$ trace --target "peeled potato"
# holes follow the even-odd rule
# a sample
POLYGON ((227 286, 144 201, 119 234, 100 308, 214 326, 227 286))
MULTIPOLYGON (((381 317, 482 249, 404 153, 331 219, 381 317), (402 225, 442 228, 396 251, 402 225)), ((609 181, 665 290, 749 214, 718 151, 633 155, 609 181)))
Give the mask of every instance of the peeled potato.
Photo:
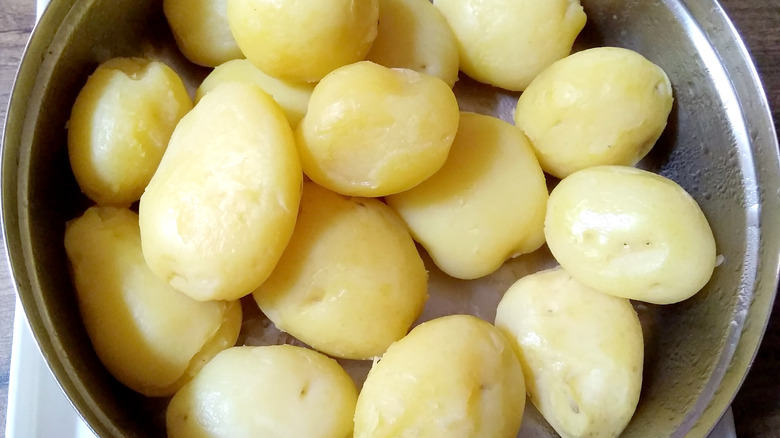
POLYGON ((358 389, 347 374, 334 360, 312 350, 288 345, 255 347, 236 347, 223 351, 204 367, 201 373, 175 395, 168 406, 166 417, 168 438, 239 438, 248 437, 281 438, 301 437, 312 438, 343 438, 351 436, 353 415, 358 389))
POLYGON ((179 49, 192 62, 203 66, 214 67, 230 60, 244 57, 233 37, 228 23, 227 12, 227 0, 163 0, 163 10, 179 49))
POLYGON ((523 91, 537 74, 554 62, 568 55, 577 36, 585 25, 586 17, 579 0, 433 0, 434 4, 442 13, 450 24, 459 46, 460 69, 475 80, 509 90, 523 91))
POLYGON ((377 0, 317 0, 295 1, 259 0, 227 0, 229 25, 239 46, 248 59, 266 74, 282 79, 294 81, 316 82, 336 68, 365 59, 377 33, 378 5, 377 0))
POLYGON ((192 107, 192 102, 179 75, 163 63, 140 58, 113 58, 100 65, 88 79, 75 101, 68 124, 68 150, 71 167, 81 190, 91 199, 101 205, 128 206, 139 199, 159 164, 176 124, 192 107))
POLYGON ((445 161, 457 129, 459 117, 457 100, 449 86, 440 79, 406 69, 391 69, 366 61, 339 68, 323 79, 314 89, 307 113, 296 132, 303 170, 312 180, 325 187, 345 195, 379 197, 406 190, 418 184, 439 170, 445 161))
POLYGON ((198 300, 235 299, 250 293, 270 275, 292 234, 300 200, 302 176, 291 129, 279 106, 258 87, 241 83, 227 83, 211 91, 177 126, 164 157, 141 200, 139 210, 144 257, 153 272, 172 286, 198 300))
POLYGON ((485 438, 515 438, 519 431, 525 404, 525 386, 520 363, 507 338, 489 323, 468 315, 453 315, 429 321, 415 328, 404 338, 391 346, 379 362, 370 371, 358 398, 354 420, 354 438, 387 438, 410 437, 423 438, 456 437, 485 438))
POLYGON ((599 166, 576 172, 562 181, 550 195, 545 223, 545 235, 550 249, 557 260, 576 280, 592 288, 613 295, 658 304, 669 304, 687 299, 697 292, 709 281, 716 263, 716 248, 711 228, 696 201, 675 182, 650 172, 623 166, 599 166))
POLYGON ((664 130, 673 102, 671 83, 663 70, 636 52, 623 48, 603 47, 579 52, 556 63, 540 74, 519 98, 515 116, 516 126, 523 130, 533 144, 543 169, 556 177, 563 178, 578 170, 597 165, 633 165, 648 153, 664 130))
POLYGON ((137 215, 128 209, 109 207, 91 207, 82 216, 66 224, 65 247, 71 266, 80 311, 86 330, 98 356, 110 373, 126 386, 147 396, 170 396, 196 374, 204 364, 221 350, 235 345, 240 329, 242 316, 240 303, 222 301, 198 302, 175 290, 158 279, 147 267, 142 254, 137 215))
POLYGON ((378 34, 367 56, 367 60, 389 67, 406 68, 438 77, 451 86, 457 81, 459 66, 458 47, 449 25, 440 12, 427 0, 379 0, 379 17, 378 34))
POLYGON ((260 308, 277 327, 319 350, 332 356, 355 359, 367 359, 382 355, 391 343, 403 337, 422 310, 427 297, 427 272, 411 238, 403 223, 389 207, 375 199, 344 197, 307 181, 304 186, 299 215, 294 234, 274 272, 253 294, 260 308))
POLYGON ((628 300, 603 294, 579 283, 562 269, 557 268, 526 276, 519 280, 506 292, 497 309, 496 324, 518 347, 529 396, 550 425, 564 438, 613 438, 620 435, 635 411, 641 391, 643 359, 643 338, 639 319, 628 300))
POLYGON ((470 113, 462 113, 457 134, 446 163, 435 175, 412 189, 386 198, 388 204, 396 210, 408 225, 413 235, 427 250, 438 267, 451 276, 464 279, 478 278, 492 273, 508 258, 536 250, 544 243, 543 226, 548 193, 544 176, 529 144, 521 132, 507 123, 492 117, 470 113))

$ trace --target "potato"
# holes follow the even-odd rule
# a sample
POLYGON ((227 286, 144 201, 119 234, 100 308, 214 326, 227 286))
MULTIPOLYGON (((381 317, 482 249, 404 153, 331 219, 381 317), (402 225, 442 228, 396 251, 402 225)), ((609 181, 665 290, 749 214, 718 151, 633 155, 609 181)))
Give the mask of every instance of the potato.
POLYGON ((231 32, 228 22, 227 13, 227 0, 163 0, 163 10, 178 47, 188 60, 203 66, 214 67, 233 59, 244 58, 231 32))
POLYGON ((532 142, 543 169, 556 177, 563 178, 578 170, 597 165, 633 165, 646 155, 663 132, 673 103, 671 84, 664 71, 637 53, 627 49, 604 47, 579 52, 556 63, 540 74, 520 97, 515 114, 515 121, 532 142))
POLYGON ((668 304, 685 300, 701 289, 711 277, 716 261, 716 249, 712 230, 696 201, 675 182, 653 173, 625 166, 600 166, 578 171, 565 179, 550 193, 544 230, 548 245, 556 259, 576 280, 592 288, 613 295, 658 304, 668 304))
POLYGON ((387 67, 406 68, 438 77, 451 86, 457 81, 459 66, 458 47, 449 25, 440 12, 427 0, 379 0, 379 18, 378 33, 366 59, 387 67))
POLYGON ((473 279, 493 273, 507 258, 536 250, 544 243, 543 226, 548 194, 544 176, 530 146, 522 133, 507 123, 492 117, 470 113, 462 113, 457 134, 447 161, 443 168, 432 177, 410 190, 386 198, 388 204, 396 210, 408 225, 415 239, 425 247, 438 267, 448 275, 463 279, 473 279))
POLYGON ((196 103, 207 93, 221 84, 229 82, 242 82, 256 85, 272 96, 284 112, 291 126, 295 128, 306 113, 310 97, 314 88, 314 84, 285 81, 271 77, 262 72, 247 59, 229 61, 217 67, 206 77, 197 90, 195 99, 196 103))
POLYGON ((250 293, 268 277, 279 259, 293 231, 301 192, 302 176, 291 129, 279 106, 258 87, 241 83, 227 83, 211 91, 178 125, 158 169, 141 199, 139 210, 143 254, 152 271, 172 286, 198 300, 235 299, 250 293))
POLYGON ((302 437, 311 438, 344 438, 351 435, 353 414, 358 391, 348 375, 334 360, 312 350, 288 345, 254 347, 236 347, 223 351, 204 367, 201 373, 175 395, 169 404, 166 415, 168 438, 247 438, 251 437, 280 438, 302 437))
POLYGON ((519 360, 509 342, 495 327, 475 317, 466 315, 451 315, 426 322, 415 328, 402 340, 392 345, 380 361, 370 371, 358 398, 355 416, 354 438, 426 438, 430 437, 515 438, 519 431, 525 404, 525 385, 519 360))
POLYGON ((319 350, 332 356, 354 359, 367 359, 382 355, 391 343, 403 337, 422 310, 427 297, 427 272, 405 225, 389 207, 375 199, 348 198, 322 188, 311 182, 305 182, 299 215, 294 234, 274 272, 253 294, 261 310, 277 327, 319 350))
POLYGON ((282 79, 294 81, 317 82, 334 69, 364 59, 377 35, 378 0, 315 0, 297 1, 257 0, 227 0, 229 25, 239 46, 248 59, 266 74, 282 79))
POLYGON ((237 302, 198 302, 175 290, 157 278, 147 267, 142 254, 137 215, 126 208, 102 207, 91 207, 80 217, 67 223, 65 235, 65 248, 69 259, 81 316, 90 339, 98 356, 110 373, 126 386, 147 396, 170 396, 196 374, 203 365, 221 350, 233 346, 238 336, 242 320, 241 305, 237 302))
POLYGON ((192 107, 192 102, 179 75, 163 63, 140 58, 113 58, 101 64, 89 78, 75 100, 68 125, 68 150, 71 167, 80 188, 89 198, 101 205, 128 206, 139 199, 157 167, 177 123, 192 107))
POLYGON ((643 338, 639 318, 628 300, 603 294, 579 283, 560 267, 520 278, 505 294, 497 309, 496 324, 518 347, 527 389, 531 400, 554 429, 564 438, 610 438, 619 436, 633 415, 640 396, 643 361, 643 338))
POLYGON ((586 17, 579 0, 433 0, 434 5, 440 10, 451 26, 459 46, 460 69, 475 80, 509 90, 523 91, 537 74, 554 62, 568 55, 577 36, 585 25, 586 17))
POLYGON ((439 170, 445 162, 457 129, 459 117, 457 100, 449 86, 440 79, 406 69, 391 69, 366 61, 343 67, 331 73, 316 86, 309 103, 308 112, 295 133, 303 169, 307 176, 322 186, 346 195, 379 197, 406 190, 418 184, 439 170))

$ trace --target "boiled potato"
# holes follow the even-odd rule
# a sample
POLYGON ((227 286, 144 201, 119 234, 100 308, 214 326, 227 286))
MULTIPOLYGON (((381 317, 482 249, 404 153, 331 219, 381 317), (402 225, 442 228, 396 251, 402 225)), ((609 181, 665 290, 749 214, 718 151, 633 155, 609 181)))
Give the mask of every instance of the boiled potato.
POLYGON ((163 0, 163 7, 164 13, 179 49, 192 62, 203 66, 214 67, 230 60, 244 57, 233 37, 228 23, 227 12, 227 0, 163 0))
POLYGON ((391 343, 403 337, 422 310, 427 297, 427 272, 405 225, 389 207, 375 199, 345 197, 318 186, 311 182, 305 182, 299 215, 294 234, 273 274, 252 294, 262 311, 277 327, 319 350, 332 356, 355 359, 367 359, 382 355, 391 343))
POLYGON ((306 113, 310 97, 314 88, 314 84, 293 82, 277 79, 267 75, 255 67, 249 60, 243 59, 229 61, 217 67, 206 77, 197 90, 195 99, 196 103, 207 93, 221 84, 228 82, 242 82, 256 85, 272 96, 282 109, 292 127, 296 127, 306 113))
POLYGON ((402 340, 392 345, 382 358, 370 371, 358 399, 354 419, 354 438, 515 438, 519 431, 525 404, 525 385, 519 360, 507 338, 492 325, 475 317, 464 315, 453 315, 429 321, 415 328, 402 340))
POLYGON ((667 304, 685 300, 701 289, 711 277, 716 261, 716 249, 713 234, 705 216, 696 202, 685 190, 673 181, 653 173, 625 166, 600 166, 579 171, 564 179, 550 194, 545 223, 545 235, 550 249, 557 260, 576 280, 592 288, 613 295, 658 304, 667 304))
POLYGON ((508 258, 536 250, 544 243, 543 226, 548 194, 544 176, 530 146, 522 133, 507 123, 492 117, 470 113, 462 113, 457 134, 447 161, 443 168, 432 177, 412 189, 386 198, 388 204, 396 210, 408 225, 415 239, 422 244, 442 271, 457 278, 471 279, 491 274, 508 258))
POLYGON ((367 56, 368 60, 389 67, 406 68, 438 77, 451 86, 456 82, 459 68, 458 47, 451 29, 439 10, 432 6, 429 0, 379 0, 379 19, 378 34, 367 56))
POLYGON ((459 117, 457 100, 449 86, 440 79, 406 69, 391 69, 365 61, 340 68, 323 79, 315 88, 309 103, 308 112, 296 131, 302 167, 307 176, 322 186, 346 195, 379 197, 406 190, 418 184, 439 170, 445 162, 457 129, 459 117))
POLYGON ((315 351, 288 345, 254 347, 236 347, 223 351, 204 367, 201 373, 175 395, 168 406, 166 417, 168 438, 290 438, 294 437, 319 438, 343 438, 351 436, 353 415, 358 391, 354 383, 340 365, 333 360, 315 351))
POLYGON ((268 277, 279 259, 293 231, 301 192, 302 176, 291 129, 279 106, 258 87, 241 83, 227 83, 211 91, 178 125, 158 169, 141 199, 139 213, 144 257, 152 271, 173 287, 199 300, 236 299, 250 293, 268 277))
POLYGON ((475 80, 509 90, 523 91, 538 73, 554 62, 568 55, 577 36, 585 25, 586 17, 579 0, 433 0, 434 4, 443 14, 451 26, 459 46, 460 69, 475 80))
POLYGON ((101 64, 89 78, 75 100, 68 125, 68 151, 71 167, 80 189, 91 199, 101 205, 128 206, 139 199, 159 164, 176 124, 192 107, 192 102, 179 75, 163 63, 140 58, 113 58, 101 64))
POLYGON ((496 324, 518 347, 529 396, 534 404, 555 430, 564 438, 613 438, 619 436, 633 415, 640 396, 643 361, 643 335, 638 317, 628 300, 603 294, 579 283, 560 267, 520 278, 506 293, 497 309, 496 324))
POLYGON ((597 165, 633 165, 646 155, 663 132, 673 103, 671 84, 664 71, 638 53, 627 49, 603 47, 579 52, 556 63, 540 74, 520 97, 515 114, 516 126, 522 129, 532 142, 544 170, 561 179, 578 170, 597 165))
POLYGON ((109 372, 127 387, 148 396, 170 396, 196 374, 205 363, 220 351, 235 344, 241 325, 241 305, 237 302, 198 302, 175 290, 157 278, 147 267, 142 254, 137 214, 125 208, 103 207, 91 207, 82 216, 66 224, 65 247, 72 269, 72 276, 83 322, 96 353, 109 372))
POLYGON ((266 74, 282 79, 294 81, 317 82, 334 69, 364 59, 377 35, 378 0, 317 0, 295 1, 259 0, 227 0, 229 25, 239 46, 248 59, 266 74))

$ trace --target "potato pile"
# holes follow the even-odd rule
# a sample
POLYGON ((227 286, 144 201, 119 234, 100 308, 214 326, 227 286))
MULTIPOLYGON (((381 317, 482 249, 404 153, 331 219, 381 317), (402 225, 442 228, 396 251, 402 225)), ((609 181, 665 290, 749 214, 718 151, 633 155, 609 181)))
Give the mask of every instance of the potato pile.
POLYGON ((157 59, 117 58, 101 63, 75 100, 68 129, 68 150, 76 182, 95 205, 66 225, 65 243, 83 322, 100 360, 120 382, 147 396, 173 396, 166 415, 169 437, 517 437, 527 395, 561 437, 617 437, 630 421, 640 397, 644 351, 642 329, 629 299, 666 305, 690 298, 708 282, 717 261, 714 236, 700 208, 684 189, 669 179, 631 167, 648 153, 664 129, 673 102, 671 83, 662 69, 632 50, 604 47, 568 54, 587 17, 578 0, 306 0, 164 0, 163 9, 180 50, 193 63, 214 68, 197 89, 194 105, 177 73, 157 59), (437 268, 456 280, 486 279, 508 260, 537 250, 546 243, 560 266, 521 277, 503 295, 493 324, 461 313, 420 322, 428 297, 428 274, 420 251, 424 248, 437 268), (462 111, 453 89, 459 70, 476 80, 520 93, 513 125, 488 114, 462 111), (257 306, 277 328, 307 345, 235 346, 242 323, 242 305, 257 306), (361 390, 334 358, 375 361, 361 390))

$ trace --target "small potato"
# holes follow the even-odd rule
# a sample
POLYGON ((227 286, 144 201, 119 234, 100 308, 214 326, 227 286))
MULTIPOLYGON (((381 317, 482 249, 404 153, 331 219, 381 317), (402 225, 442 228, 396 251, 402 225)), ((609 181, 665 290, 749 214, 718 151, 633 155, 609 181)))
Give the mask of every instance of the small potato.
POLYGON ((305 82, 317 82, 334 69, 364 59, 377 35, 378 0, 316 0, 294 1, 262 0, 227 0, 229 25, 239 46, 248 59, 266 74, 285 80, 305 82))
POLYGON ((311 182, 305 182, 299 215, 294 234, 273 274, 254 293, 254 298, 263 312, 277 327, 319 350, 332 356, 354 359, 368 359, 382 355, 391 343, 403 337, 422 310, 427 297, 427 272, 405 225, 389 207, 375 199, 343 197, 311 182))
POLYGON ((452 87, 457 80, 459 67, 458 48, 451 28, 440 12, 427 0, 379 0, 379 19, 378 34, 367 56, 367 60, 389 67, 406 68, 440 78, 452 87))
POLYGON ((295 132, 304 173, 319 184, 344 195, 378 197, 409 189, 433 175, 445 162, 457 129, 459 117, 457 101, 451 89, 440 79, 406 69, 391 69, 366 61, 343 67, 331 73, 316 86, 309 103, 308 112, 295 132))
POLYGON ((229 61, 217 67, 206 77, 197 90, 195 99, 196 103, 207 93, 221 84, 229 82, 242 82, 258 86, 271 96, 279 105, 284 112, 291 126, 295 128, 306 113, 310 98, 315 84, 286 81, 274 78, 263 73, 247 59, 229 61))
POLYGON ((621 297, 658 304, 668 304, 685 300, 697 292, 709 281, 716 263, 716 249, 713 234, 705 216, 696 202, 685 190, 673 181, 650 172, 623 166, 599 166, 576 172, 562 181, 550 195, 545 223, 545 234, 550 250, 559 262, 576 280, 598 291, 621 297))
POLYGON ((163 63, 140 58, 113 58, 100 65, 88 79, 75 101, 68 124, 68 150, 71 167, 80 188, 88 197, 100 205, 127 206, 139 199, 158 166, 176 124, 192 107, 192 102, 180 77, 169 67, 163 63))
POLYGON ((560 179, 578 170, 598 165, 634 165, 649 152, 665 128, 673 101, 671 84, 665 72, 636 52, 622 48, 602 47, 579 52, 556 63, 540 74, 519 98, 515 116, 516 126, 523 130, 530 140, 545 171, 560 179))
POLYGON ((353 428, 352 421, 357 395, 355 384, 337 362, 315 351, 288 345, 256 347, 236 347, 223 351, 204 367, 201 373, 175 395, 168 406, 166 417, 168 438, 249 438, 253 437, 274 438, 344 438, 350 436, 353 428))
POLYGON ((461 70, 475 80, 509 90, 523 91, 537 74, 554 62, 568 55, 577 36, 585 25, 586 17, 579 0, 433 0, 434 5, 440 10, 451 26, 459 46, 461 70))
POLYGON ((499 304, 495 324, 518 346, 529 397, 552 427, 564 438, 613 438, 619 436, 631 418, 638 403, 641 387, 644 349, 642 332, 638 317, 628 300, 603 294, 577 282, 560 267, 524 277, 511 286, 499 304))
POLYGON ((250 293, 270 275, 292 234, 300 200, 302 176, 291 129, 279 106, 257 86, 240 83, 227 83, 211 91, 177 126, 163 160, 141 199, 139 210, 144 257, 153 272, 172 286, 198 300, 236 299, 250 293))
POLYGON ((462 113, 457 135, 446 163, 438 173, 412 189, 386 198, 388 204, 396 210, 408 225, 415 239, 425 247, 438 267, 451 276, 463 279, 473 279, 493 273, 508 258, 536 250, 544 243, 543 226, 548 194, 544 176, 530 146, 522 133, 507 123, 492 117, 470 113, 462 113))
POLYGON ((192 62, 203 66, 214 67, 233 59, 243 58, 243 55, 232 35, 228 22, 227 13, 227 0, 163 0, 163 7, 164 13, 179 49, 192 62))
POLYGON ((481 438, 515 438, 519 431, 525 404, 525 386, 522 371, 518 358, 506 337, 492 325, 475 317, 464 315, 451 315, 426 322, 415 328, 404 338, 391 346, 379 362, 370 371, 358 399, 354 420, 354 438, 421 438, 458 437, 481 438))
POLYGON ((242 314, 239 302, 198 302, 175 290, 157 278, 149 269, 143 259, 137 215, 129 210, 111 207, 91 207, 80 217, 67 223, 65 235, 65 247, 70 263, 80 311, 86 330, 98 356, 110 373, 126 386, 147 396, 164 396, 171 395, 194 376, 204 364, 220 351, 235 344, 241 325, 242 314))

